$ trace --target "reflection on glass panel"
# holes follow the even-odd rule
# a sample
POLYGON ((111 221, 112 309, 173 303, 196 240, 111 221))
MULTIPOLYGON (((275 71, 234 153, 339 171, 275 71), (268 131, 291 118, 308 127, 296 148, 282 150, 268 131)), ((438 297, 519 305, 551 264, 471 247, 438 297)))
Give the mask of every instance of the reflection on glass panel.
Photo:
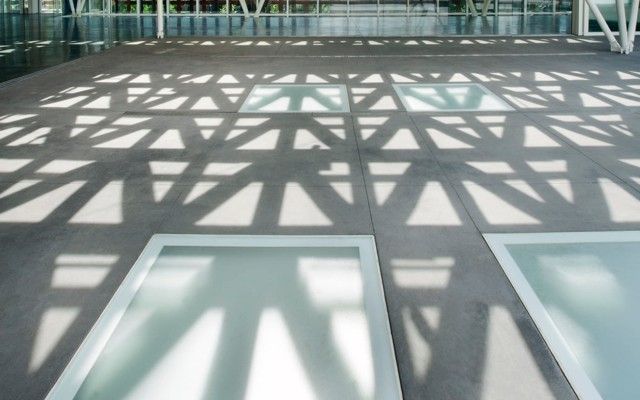
POLYGON ((168 35, 179 36, 194 36, 196 33, 196 21, 201 22, 201 20, 192 18, 170 18, 167 20, 166 29, 168 35))
POLYGON ((348 14, 348 9, 347 0, 320 0, 320 13, 329 14, 348 14))
POLYGON ((498 5, 498 9, 500 14, 508 14, 523 13, 523 0, 499 0, 498 5))
MULTIPOLYGON (((611 30, 616 31, 618 30, 618 23, 616 7, 614 0, 594 0, 595 4, 597 5, 604 17, 611 30)), ((588 30, 591 32, 601 32, 600 28, 592 13, 590 11, 589 16, 589 23, 588 30)), ((625 0, 625 5, 626 15, 629 16, 631 7, 631 0, 625 0)), ((637 26, 640 27, 640 19, 637 26)))
POLYGON ((408 9, 409 13, 414 13, 418 14, 423 13, 435 13, 437 5, 436 0, 410 0, 408 9))
POLYGON ((290 0, 290 13, 307 14, 314 14, 317 12, 318 8, 317 0, 290 0))
POLYGON ((137 13, 137 4, 135 0, 112 0, 112 12, 115 13, 128 14, 133 13, 137 13))
POLYGON ((377 14, 377 0, 352 0, 349 2, 350 10, 350 14, 377 14))
POLYGON ((286 0, 265 0, 264 4, 261 11, 261 14, 286 14, 286 0))
POLYGON ((40 11, 42 13, 61 13, 62 11, 62 1, 60 0, 41 0, 40 11))
POLYGON ((552 12, 553 10, 553 0, 528 0, 527 10, 530 12, 552 12))
POLYGON ((574 3, 570 0, 556 0, 556 11, 559 12, 570 12, 572 9, 572 3, 574 3))

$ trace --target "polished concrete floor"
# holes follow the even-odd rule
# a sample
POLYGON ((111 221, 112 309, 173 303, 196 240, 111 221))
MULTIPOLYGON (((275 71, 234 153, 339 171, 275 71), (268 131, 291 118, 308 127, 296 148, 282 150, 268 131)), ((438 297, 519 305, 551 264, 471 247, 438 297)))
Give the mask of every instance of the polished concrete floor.
MULTIPOLYGON (((567 14, 557 15, 504 16, 481 18, 459 16, 395 17, 262 17, 258 19, 239 17, 171 17, 168 21, 166 30, 169 37, 237 37, 290 36, 295 37, 318 36, 394 36, 483 35, 509 35, 570 34, 571 16, 567 14)), ((117 44, 155 36, 155 20, 153 16, 136 17, 120 16, 116 17, 86 16, 81 17, 0 15, 0 82, 8 80, 112 47, 117 44)))
POLYGON ((574 393, 483 239, 485 232, 545 232, 640 229, 640 57, 611 54, 602 40, 561 37, 539 38, 341 38, 178 39, 132 42, 0 87, 0 386, 5 399, 43 399, 153 233, 322 234, 370 234, 376 239, 403 392, 406 399, 573 399, 574 393), (334 114, 238 113, 253 85, 272 83, 345 84, 351 112, 334 114), (480 83, 514 107, 514 111, 407 113, 393 90, 392 83, 470 82, 480 83))

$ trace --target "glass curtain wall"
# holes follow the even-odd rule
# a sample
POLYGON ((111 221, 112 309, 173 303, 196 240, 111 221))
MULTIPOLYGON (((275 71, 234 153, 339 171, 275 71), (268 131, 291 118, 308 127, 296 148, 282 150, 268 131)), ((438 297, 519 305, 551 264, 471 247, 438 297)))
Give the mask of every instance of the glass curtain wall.
POLYGON ((40 5, 40 13, 61 13, 62 11, 62 0, 41 0, 40 5))
POLYGON ((40 0, 39 4, 28 0, 0 0, 0 14, 19 14, 38 13, 47 14, 62 13, 63 4, 63 0, 40 0), (37 9, 30 9, 30 7, 37 7, 37 9))
MULTIPOLYGON (((600 10, 612 31, 618 31, 618 20, 615 0, 593 0, 600 10)), ((589 12, 588 32, 602 32, 593 14, 589 12)), ((626 7, 626 16, 629 18, 632 0, 625 0, 626 7)), ((640 19, 637 25, 638 32, 640 32, 640 19)))
POLYGON ((26 10, 24 9, 25 5, 24 0, 0 0, 0 13, 7 14, 23 14, 26 10))
MULTIPOLYGON (((264 0, 260 15, 351 15, 355 16, 434 15, 469 15, 474 12, 468 8, 467 0, 264 0)), ((564 14, 572 12, 572 0, 488 0, 486 5, 483 0, 473 0, 478 15, 482 14, 484 9, 487 16, 504 15, 564 14)), ((235 15, 242 15, 243 11, 240 0, 163 0, 166 10, 169 14, 235 15)), ((129 14, 156 14, 156 0, 88 0, 85 12, 94 13, 129 14)), ((258 0, 246 0, 247 9, 252 14, 256 12, 258 0)), ((613 0, 595 0, 607 3, 611 2, 611 12, 607 11, 607 6, 603 7, 604 16, 615 15, 613 0)), ((58 4, 63 0, 41 0, 45 2, 58 4)), ((23 0, 2 0, 7 4, 23 0)))

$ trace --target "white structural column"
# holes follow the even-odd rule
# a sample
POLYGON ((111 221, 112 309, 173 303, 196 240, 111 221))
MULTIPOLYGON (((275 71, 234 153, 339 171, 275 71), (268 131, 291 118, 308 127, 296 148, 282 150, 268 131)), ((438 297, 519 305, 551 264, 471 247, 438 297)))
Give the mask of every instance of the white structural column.
POLYGON ((627 24, 625 7, 624 0, 616 0, 616 5, 618 20, 619 39, 621 48, 623 53, 628 53, 628 45, 627 24))
MULTIPOLYGON (((484 0, 482 10, 482 16, 487 16, 489 7, 491 3, 491 0, 484 0)), ((498 10, 494 10, 495 13, 498 10)))
POLYGON ((475 17, 478 15, 476 7, 473 0, 466 0, 467 6, 472 16, 475 17))
POLYGON ((254 15, 255 18, 259 17, 259 15, 261 12, 265 2, 265 0, 257 0, 256 5, 256 11, 254 15))
MULTIPOLYGON (((474 2, 474 0, 466 0, 467 6, 469 11, 473 17, 474 17, 478 16, 478 12, 474 2)), ((491 3, 491 0, 483 0, 483 3, 481 13, 482 16, 485 17, 487 16, 489 7, 491 3)), ((264 2, 264 0, 260 1, 264 2)))
POLYGON ((631 6, 628 29, 629 52, 632 52, 634 48, 634 41, 636 33, 636 27, 638 19, 638 15, 640 4, 640 0, 633 0, 631 6))
MULTIPOLYGON (((589 7, 591 11, 594 15, 599 25, 606 37, 610 44, 611 51, 620 51, 622 50, 619 43, 615 38, 612 32, 602 14, 597 6, 592 0, 585 0, 589 7)), ((588 19, 582 23, 588 24, 588 19)))
POLYGON ((84 7, 86 3, 86 0, 77 0, 77 4, 72 0, 68 0, 68 1, 71 11, 72 16, 80 16, 84 7))
POLYGON ((243 11, 245 17, 249 17, 250 15, 246 2, 246 0, 239 0, 241 7, 243 11))
MULTIPOLYGON (((595 17, 598 24, 610 44, 611 51, 618 52, 624 54, 628 54, 633 51, 635 32, 635 27, 637 23, 639 0, 632 0, 631 9, 629 21, 627 26, 626 14, 624 0, 615 0, 618 20, 619 42, 615 37, 599 9, 593 0, 584 0, 595 17)), ((583 22, 585 25, 588 24, 588 15, 583 22)))
POLYGON ((159 39, 163 39, 165 35, 164 30, 164 13, 163 0, 157 0, 157 38, 159 39))

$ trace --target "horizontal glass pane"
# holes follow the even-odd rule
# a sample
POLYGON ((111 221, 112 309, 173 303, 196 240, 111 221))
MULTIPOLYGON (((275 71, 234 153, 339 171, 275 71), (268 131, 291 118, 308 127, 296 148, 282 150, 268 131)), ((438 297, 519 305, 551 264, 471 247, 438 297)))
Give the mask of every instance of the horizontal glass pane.
POLYGON ((401 400, 401 395, 372 237, 324 237, 160 235, 150 242, 82 346, 49 395, 47 400, 120 399, 370 399, 401 400))
POLYGON ((416 112, 423 111, 501 111, 512 110, 512 108, 498 97, 479 84, 395 84, 394 89, 407 110, 416 112))
POLYGON ((256 85, 247 98, 241 108, 239 112, 292 113, 298 113, 302 112, 311 113, 349 112, 348 98, 345 85, 328 85, 256 85))
POLYGON ((491 247, 522 299, 581 398, 601 398, 605 400, 622 400, 640 397, 640 382, 637 378, 637 372, 640 367, 640 314, 637 309, 640 302, 640 266, 637 260, 640 253, 640 232, 592 232, 588 233, 571 233, 496 235, 486 235, 491 247))

